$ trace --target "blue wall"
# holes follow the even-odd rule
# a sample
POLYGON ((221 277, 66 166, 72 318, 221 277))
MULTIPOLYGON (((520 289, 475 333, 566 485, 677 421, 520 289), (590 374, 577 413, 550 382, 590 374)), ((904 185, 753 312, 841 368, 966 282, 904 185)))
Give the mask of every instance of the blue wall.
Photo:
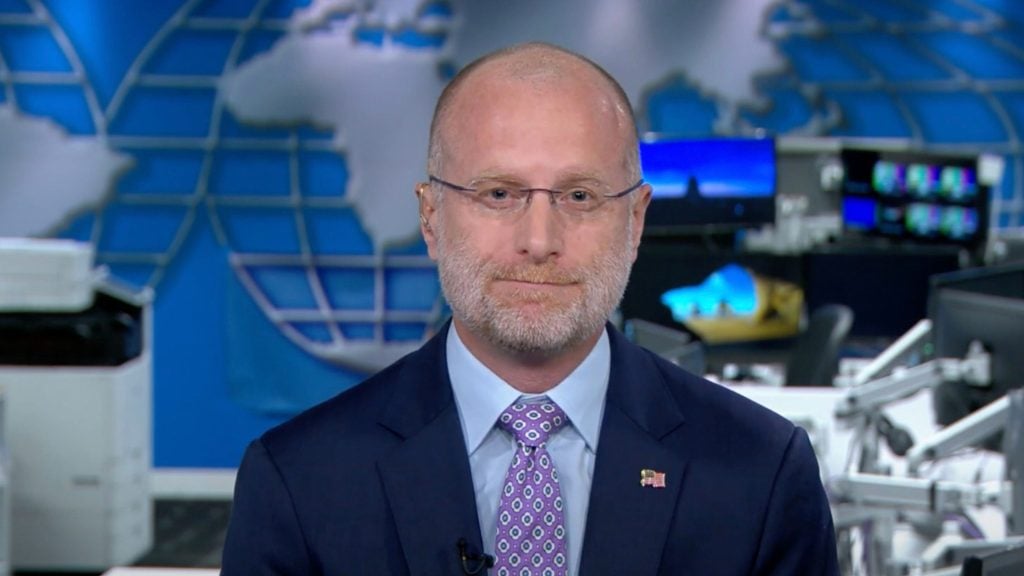
MULTIPOLYGON (((632 18, 613 13, 622 3, 592 2, 582 19, 566 3, 423 2, 407 13, 385 1, 366 13, 341 8, 321 15, 304 1, 160 1, 0 0, 0 108, 25 121, 51 121, 64 144, 92 142, 131 160, 126 169, 112 173, 92 204, 72 206, 42 234, 94 242, 99 261, 128 283, 155 288, 154 464, 159 467, 234 467, 247 441, 278 421, 361 380, 365 374, 416 345, 444 313, 435 272, 406 222, 416 220, 412 189, 425 152, 425 114, 447 76, 474 56, 501 43, 527 40, 530 33, 590 54, 626 81, 645 129, 685 136, 754 133, 907 138, 918 144, 991 152, 1007 157, 1007 175, 996 195, 994 226, 1024 229, 1024 49, 1024 6, 1008 0, 762 2, 753 28, 744 28, 733 15, 749 10, 750 2, 695 3, 695 19, 723 25, 707 36, 684 31, 686 3, 649 3, 632 18), (763 60, 736 85, 724 73, 763 60), (390 176, 400 188, 375 197, 370 193, 390 176), (644 30, 633 45, 623 44, 631 26, 644 30), (398 139, 396 144, 360 128, 365 124, 398 139), (723 34, 738 50, 722 50, 723 34)), ((0 165, 26 174, 0 173, 0 191, 9 176, 33 178, 31 166, 5 162, 19 150, 0 147, 0 165)))

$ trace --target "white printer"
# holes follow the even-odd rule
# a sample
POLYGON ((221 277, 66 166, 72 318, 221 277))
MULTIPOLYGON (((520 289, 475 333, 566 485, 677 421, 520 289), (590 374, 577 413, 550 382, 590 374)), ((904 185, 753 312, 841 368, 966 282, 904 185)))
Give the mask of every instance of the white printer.
POLYGON ((0 503, 5 509, 0 516, 0 548, 9 545, 9 554, 4 551, 0 569, 8 570, 96 571, 131 563, 151 548, 153 533, 149 478, 152 459, 152 424, 151 293, 122 289, 94 267, 92 246, 68 240, 0 239, 0 388, 4 401, 3 425, 7 459, 0 503))

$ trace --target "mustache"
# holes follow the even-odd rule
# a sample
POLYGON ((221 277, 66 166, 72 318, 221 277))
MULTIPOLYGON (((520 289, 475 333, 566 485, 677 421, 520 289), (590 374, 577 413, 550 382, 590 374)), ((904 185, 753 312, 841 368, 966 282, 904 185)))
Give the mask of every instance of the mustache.
POLYGON ((569 270, 559 269, 548 266, 501 266, 492 271, 491 277, 496 280, 513 281, 540 284, 575 284, 582 281, 580 273, 569 270))

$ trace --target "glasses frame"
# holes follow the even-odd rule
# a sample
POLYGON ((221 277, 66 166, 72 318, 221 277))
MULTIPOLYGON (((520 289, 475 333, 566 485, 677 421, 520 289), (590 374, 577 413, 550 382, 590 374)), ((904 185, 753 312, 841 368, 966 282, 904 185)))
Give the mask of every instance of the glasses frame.
MULTIPOLYGON (((550 204, 556 208, 561 213, 570 213, 559 209, 556 200, 556 194, 560 197, 568 193, 571 190, 560 190, 540 187, 516 188, 518 192, 526 194, 526 199, 522 206, 518 209, 508 211, 508 213, 518 213, 532 202, 533 193, 538 192, 544 192, 548 194, 550 204)), ((481 189, 463 186, 449 182, 433 175, 428 174, 428 179, 430 183, 435 183, 459 192, 468 193, 478 193, 481 189)), ((636 183, 620 192, 609 194, 600 194, 601 197, 610 200, 624 197, 642 187, 645 183, 644 179, 640 178, 636 183)), ((473 199, 479 202, 475 197, 473 199)), ((577 214, 587 213, 581 212, 577 214)))

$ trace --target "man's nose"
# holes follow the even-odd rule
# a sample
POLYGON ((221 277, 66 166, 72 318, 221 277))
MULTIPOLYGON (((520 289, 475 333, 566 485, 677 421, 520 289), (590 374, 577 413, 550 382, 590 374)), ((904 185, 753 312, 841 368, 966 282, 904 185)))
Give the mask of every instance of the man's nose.
POLYGON ((533 261, 542 262, 561 253, 563 248, 564 236, 564 224, 552 201, 551 193, 544 190, 533 190, 519 219, 517 232, 515 236, 517 252, 527 256, 533 261))

